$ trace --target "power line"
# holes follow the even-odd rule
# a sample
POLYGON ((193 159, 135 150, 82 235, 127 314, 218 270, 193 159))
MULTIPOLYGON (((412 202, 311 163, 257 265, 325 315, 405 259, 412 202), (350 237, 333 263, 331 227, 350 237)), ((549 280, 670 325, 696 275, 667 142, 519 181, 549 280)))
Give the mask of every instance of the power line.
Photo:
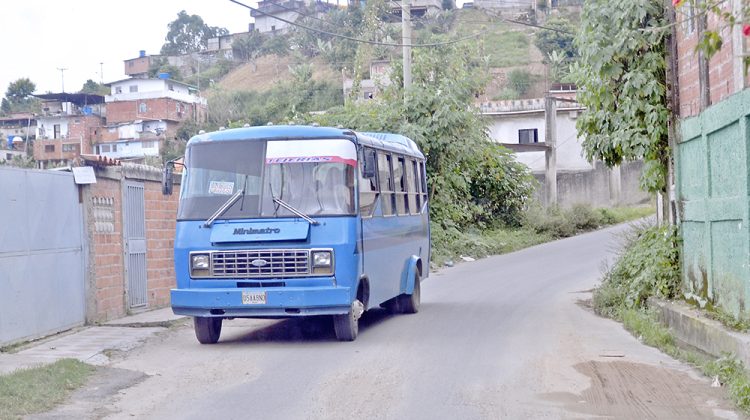
POLYGON ((475 38, 486 32, 486 30, 480 31, 468 36, 449 41, 433 43, 419 44, 387 43, 383 42, 366 40, 326 31, 314 28, 281 18, 282 17, 275 16, 235 0, 228 0, 231 2, 254 11, 263 15, 306 30, 323 34, 334 37, 345 39, 356 42, 376 45, 396 47, 402 47, 406 46, 411 47, 434 47, 448 45, 464 41, 475 38))

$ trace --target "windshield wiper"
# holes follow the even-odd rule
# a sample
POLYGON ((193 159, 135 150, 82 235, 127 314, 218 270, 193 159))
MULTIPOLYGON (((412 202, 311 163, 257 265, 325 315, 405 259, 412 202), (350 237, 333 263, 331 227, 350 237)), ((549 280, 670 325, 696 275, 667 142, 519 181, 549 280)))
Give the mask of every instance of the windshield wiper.
POLYGON ((234 193, 221 207, 217 209, 217 211, 204 222, 204 227, 211 227, 214 221, 223 214, 238 200, 240 196, 244 194, 244 188, 234 193))
POLYGON ((272 197, 274 203, 281 205, 283 207, 297 216, 302 218, 308 222, 313 225, 319 225, 319 222, 296 209, 289 204, 278 198, 272 197))

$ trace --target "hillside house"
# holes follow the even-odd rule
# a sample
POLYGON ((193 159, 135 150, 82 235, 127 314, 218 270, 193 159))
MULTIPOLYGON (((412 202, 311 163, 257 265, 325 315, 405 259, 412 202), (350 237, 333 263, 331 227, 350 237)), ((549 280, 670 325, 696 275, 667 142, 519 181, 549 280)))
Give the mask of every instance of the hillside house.
POLYGON ((36 116, 35 138, 33 154, 41 169, 52 165, 69 164, 83 153, 92 153, 92 140, 97 130, 104 125, 106 114, 106 108, 104 104, 104 97, 100 95, 77 93, 52 93, 50 94, 34 95, 42 100, 42 113, 36 116))
POLYGON ((275 18, 277 17, 290 22, 294 22, 301 17, 300 13, 309 14, 309 10, 312 9, 314 14, 326 12, 335 6, 325 2, 317 0, 288 0, 284 1, 264 0, 258 1, 257 10, 251 10, 250 15, 254 20, 253 29, 262 33, 280 34, 287 32, 291 25, 283 21, 275 18))
MULTIPOLYGON (((360 81, 360 90, 361 94, 357 96, 357 101, 364 100, 369 100, 378 96, 383 88, 391 84, 391 74, 392 68, 389 60, 373 60, 370 64, 370 77, 360 81)), ((345 77, 343 81, 343 90, 345 99, 350 97, 354 82, 353 78, 345 77)))
MULTIPOLYGON (((545 168, 545 137, 546 133, 545 124, 545 99, 541 98, 534 99, 511 100, 487 102, 480 104, 480 110, 487 120, 491 139, 515 151, 518 161, 525 164, 534 172, 543 172, 545 168)), ((568 102, 560 102, 557 107, 557 170, 589 170, 595 167, 583 157, 581 140, 578 136, 575 124, 579 114, 584 109, 580 104, 568 102)), ((569 96, 570 91, 553 91, 549 94, 558 97, 569 96)))
MULTIPOLYGON (((31 113, 12 113, 5 117, 0 117, 0 148, 3 152, 17 150, 24 150, 24 145, 27 140, 34 140, 36 136, 36 116, 31 113)), ((5 153, 5 158, 0 154, 0 159, 10 160, 5 153)))
POLYGON ((199 96, 196 87, 170 79, 129 78, 107 84, 111 90, 111 94, 105 97, 107 108, 107 125, 98 131, 95 140, 97 154, 115 159, 141 159, 147 156, 158 156, 161 145, 166 138, 174 136, 180 123, 187 121, 204 121, 206 116, 206 100, 199 96))

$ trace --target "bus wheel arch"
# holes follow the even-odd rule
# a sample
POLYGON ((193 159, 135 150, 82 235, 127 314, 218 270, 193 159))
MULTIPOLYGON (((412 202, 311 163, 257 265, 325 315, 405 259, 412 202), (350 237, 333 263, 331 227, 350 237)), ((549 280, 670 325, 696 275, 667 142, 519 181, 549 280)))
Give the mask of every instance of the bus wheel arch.
POLYGON ((369 308, 370 289, 369 278, 363 275, 360 279, 357 288, 356 294, 356 298, 363 304, 365 309, 369 308))

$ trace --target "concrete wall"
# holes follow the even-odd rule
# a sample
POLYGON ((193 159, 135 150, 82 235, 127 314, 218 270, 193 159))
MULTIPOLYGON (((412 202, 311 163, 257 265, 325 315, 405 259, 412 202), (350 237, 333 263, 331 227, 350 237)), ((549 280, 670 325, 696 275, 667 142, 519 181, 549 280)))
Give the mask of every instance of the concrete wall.
MULTIPOLYGON (((643 204, 649 201, 651 196, 639 188, 639 179, 642 167, 642 162, 629 162, 624 164, 618 169, 610 170, 600 163, 593 169, 588 170, 558 171, 557 178, 558 205, 567 209, 577 204, 586 204, 596 207, 608 207, 643 204)), ((535 196, 542 204, 546 196, 545 175, 537 172, 533 174, 539 183, 535 196)))
POLYGON ((678 204, 678 214, 683 241, 682 258, 682 278, 689 297, 703 303, 707 301, 720 306, 734 315, 749 316, 748 305, 750 297, 750 237, 749 220, 750 204, 748 200, 748 151, 750 140, 750 91, 745 90, 709 108, 698 116, 684 120, 681 124, 682 139, 676 149, 676 189, 678 204))
POLYGON ((146 225, 148 310, 169 305, 169 289, 175 285, 173 251, 178 195, 161 196, 161 170, 139 165, 127 165, 122 167, 110 167, 96 170, 97 183, 83 187, 83 196, 88 238, 90 244, 89 257, 90 263, 87 280, 88 289, 86 321, 90 323, 104 321, 120 317, 128 313, 126 294, 127 281, 124 266, 124 244, 122 200, 124 180, 136 180, 145 183, 145 221, 146 225))

